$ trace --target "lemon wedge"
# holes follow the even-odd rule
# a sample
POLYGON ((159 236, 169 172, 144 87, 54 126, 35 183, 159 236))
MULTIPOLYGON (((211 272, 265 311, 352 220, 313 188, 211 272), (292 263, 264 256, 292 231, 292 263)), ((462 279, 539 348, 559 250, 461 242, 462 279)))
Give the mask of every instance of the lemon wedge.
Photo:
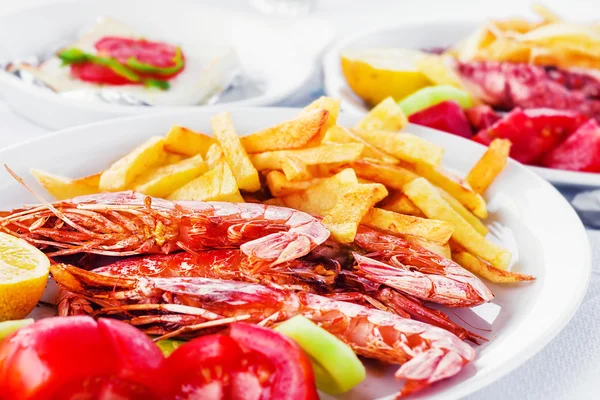
POLYGON ((391 96, 397 101, 418 90, 431 84, 428 78, 416 68, 416 62, 423 54, 419 52, 410 50, 389 48, 350 50, 343 51, 341 58, 341 65, 343 73, 350 87, 355 93, 369 104, 374 105, 391 96))
POLYGON ((41 297, 47 282, 50 263, 45 254, 23 240, 4 233, 0 233, 0 321, 22 319, 32 311, 41 297))

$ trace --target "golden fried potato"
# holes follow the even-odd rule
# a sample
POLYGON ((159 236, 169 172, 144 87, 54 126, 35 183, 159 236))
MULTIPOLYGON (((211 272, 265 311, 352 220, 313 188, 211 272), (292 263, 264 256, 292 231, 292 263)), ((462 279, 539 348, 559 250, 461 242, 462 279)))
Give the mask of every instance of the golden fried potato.
POLYGON ((282 199, 277 197, 273 197, 275 198, 268 199, 264 201, 263 200, 263 204, 271 205, 275 206, 286 207, 286 206, 282 199))
POLYGON ((118 191, 127 189, 132 182, 139 176, 151 168, 165 163, 166 153, 164 149, 164 144, 165 140, 161 137, 156 136, 149 139, 113 164, 110 168, 102 173, 99 185, 101 191, 118 191))
POLYGON ((410 235, 418 237, 441 244, 447 243, 453 232, 454 228, 452 224, 445 221, 432 219, 428 219, 401 214, 379 208, 373 208, 363 217, 362 224, 398 235, 410 235))
POLYGON ((307 180, 313 177, 312 176, 307 165, 301 160, 296 157, 292 156, 286 156, 281 159, 280 164, 282 170, 288 180, 293 181, 298 181, 307 180))
POLYGON ((422 164, 400 163, 401 166, 425 178, 433 184, 439 187, 455 198, 469 210, 478 217, 482 219, 487 218, 487 214, 486 203, 482 196, 477 193, 461 178, 441 168, 436 168, 428 165, 422 164))
POLYGON ((328 130, 332 127, 336 125, 341 106, 341 100, 338 98, 334 98, 322 96, 301 110, 301 112, 297 115, 301 116, 305 114, 309 113, 316 109, 324 109, 328 111, 328 118, 326 123, 322 129, 322 134, 328 130))
POLYGON ((211 117, 211 124, 216 138, 220 144, 228 164, 236 179, 239 188, 251 192, 260 190, 261 186, 257 171, 243 147, 232 122, 229 113, 224 112, 211 117))
POLYGON ((452 237, 456 242, 473 254, 483 259, 488 261, 494 266, 501 269, 506 269, 509 264, 512 255, 505 249, 487 240, 481 235, 442 198, 438 190, 424 178, 418 178, 409 183, 404 186, 404 192, 417 207, 419 207, 428 218, 437 219, 449 222, 454 225, 454 231, 452 237))
POLYGON ((481 221, 481 220, 472 213, 466 208, 457 200, 442 189, 438 189, 441 196, 460 216, 464 219, 480 234, 485 237, 488 232, 488 228, 481 221))
POLYGON ((331 177, 324 179, 316 184, 311 186, 304 191, 295 193, 282 197, 283 201, 287 207, 293 208, 315 215, 324 216, 333 208, 344 193, 358 185, 358 179, 352 169, 346 169, 331 177))
POLYGON ((353 168, 356 173, 359 177, 384 184, 385 186, 389 188, 401 190, 405 184, 419 177, 420 176, 400 166, 381 164, 366 160, 358 160, 344 166, 353 168))
POLYGON ((286 196, 290 194, 302 191, 322 181, 325 178, 317 178, 301 181, 289 181, 281 171, 272 171, 267 174, 266 179, 267 185, 271 194, 276 197, 286 196))
POLYGON ((388 194, 385 186, 375 183, 373 184, 360 184, 345 192, 340 198, 335 205, 322 220, 323 224, 329 229, 333 238, 341 243, 349 243, 353 242, 359 225, 364 216, 375 204, 383 199, 388 194))
POLYGON ((367 158, 375 160, 382 163, 393 164, 397 164, 398 160, 394 157, 378 149, 374 146, 365 141, 347 129, 336 125, 327 131, 323 139, 322 143, 336 143, 340 144, 351 143, 360 143, 365 146, 360 158, 367 158))
POLYGON ((150 171, 135 180, 134 190, 154 197, 165 197, 184 185, 206 172, 207 167, 201 154, 197 155, 174 164, 166 165, 150 171))
POLYGON ((165 161, 165 165, 171 164, 175 164, 185 159, 186 159, 186 157, 180 154, 172 153, 167 152, 166 154, 165 161))
POLYGON ((241 142, 245 150, 249 153, 259 153, 269 151, 301 148, 322 131, 327 123, 329 112, 324 109, 314 109, 301 114, 294 119, 241 138, 241 142))
POLYGON ((388 97, 375 106, 356 126, 357 129, 369 131, 386 131, 395 132, 403 128, 408 122, 408 120, 405 114, 392 97, 388 97))
POLYGON ((323 144, 317 147, 294 150, 281 150, 256 154, 252 154, 250 158, 256 169, 261 171, 266 170, 274 170, 279 169, 281 160, 285 157, 291 156, 296 158, 308 165, 349 162, 358 158, 364 149, 363 144, 354 143, 349 144, 323 144))
POLYGON ((435 166, 440 166, 444 151, 442 147, 422 139, 412 134, 370 130, 355 129, 351 131, 368 143, 384 152, 392 155, 401 160, 413 163, 417 163, 435 166))
POLYGON ((181 154, 190 157, 198 154, 205 155, 209 147, 214 143, 216 143, 215 139, 207 135, 193 131, 181 126, 175 125, 170 130, 165 139, 164 147, 167 152, 181 154))
POLYGON ((424 217, 424 216, 420 209, 416 206, 412 202, 405 194, 400 191, 396 190, 391 193, 381 202, 380 207, 385 210, 391 211, 397 213, 415 216, 420 217, 424 217))
POLYGON ((219 165, 222 162, 226 162, 225 156, 223 151, 221 147, 218 143, 213 143, 209 148, 206 153, 206 159, 205 161, 209 169, 212 169, 219 165))
POLYGON ((40 170, 32 169, 30 172, 45 190, 57 200, 61 200, 70 199, 74 197, 91 194, 98 193, 100 192, 98 185, 99 183, 99 174, 77 180, 49 174, 40 170))
POLYGON ((457 263, 472 273, 495 283, 511 283, 535 280, 535 277, 528 275, 517 273, 496 268, 489 263, 473 255, 466 251, 460 251, 452 253, 452 259, 457 263))
POLYGON ((545 24, 546 23, 560 22, 563 19, 558 15, 545 6, 538 3, 531 4, 532 11, 542 18, 545 24))
POLYGON ((466 182, 472 187, 476 193, 483 194, 505 167, 509 156, 511 145, 511 141, 504 139, 494 139, 486 151, 480 159, 469 172, 466 178, 466 182))
POLYGON ((166 199, 173 200, 217 201, 234 202, 244 202, 239 190, 234 176, 229 166, 226 162, 222 162, 213 169, 184 185, 170 194, 166 199))

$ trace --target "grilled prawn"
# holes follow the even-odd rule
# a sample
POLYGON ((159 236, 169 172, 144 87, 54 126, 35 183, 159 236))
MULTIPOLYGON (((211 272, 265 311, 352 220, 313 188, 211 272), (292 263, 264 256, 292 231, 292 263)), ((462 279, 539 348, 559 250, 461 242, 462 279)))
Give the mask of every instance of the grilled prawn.
MULTIPOLYGON (((462 339, 468 339, 476 343, 485 339, 459 326, 440 311, 430 309, 416 300, 403 295, 394 289, 386 288, 379 284, 372 284, 348 271, 343 271, 341 277, 339 263, 329 260, 318 262, 298 259, 265 269, 261 269, 239 250, 211 250, 192 254, 183 252, 165 255, 149 255, 124 259, 96 269, 92 272, 115 277, 159 277, 163 278, 176 277, 199 277, 250 282, 310 293, 322 294, 335 299, 348 301, 391 312, 407 318, 413 318, 448 330, 462 339)), ((59 315, 63 316, 93 313, 93 307, 84 299, 62 290, 59 302, 59 315)))
POLYGON ((305 213, 287 208, 253 203, 236 204, 215 202, 171 201, 154 198, 130 191, 83 196, 69 200, 17 209, 0 217, 0 229, 23 239, 38 247, 50 249, 49 256, 89 253, 116 256, 123 256, 154 253, 169 253, 182 249, 192 252, 212 248, 239 248, 251 258, 277 264, 304 256, 329 237, 329 231, 315 218, 305 213))
MULTIPOLYGON (((259 284, 199 277, 114 277, 87 271, 64 264, 51 265, 51 272, 58 283, 64 288, 99 307, 93 315, 118 315, 132 323, 142 327, 159 323, 172 329, 165 337, 171 337, 226 325, 237 320, 272 325, 298 315, 303 315, 327 330, 346 343, 358 354, 394 364, 402 364, 396 373, 397 379, 407 379, 400 395, 408 394, 438 381, 455 375, 475 357, 473 349, 450 332, 427 324, 390 313, 314 294, 294 291, 259 284)), ((160 333, 150 328, 145 330, 149 333, 160 333)))

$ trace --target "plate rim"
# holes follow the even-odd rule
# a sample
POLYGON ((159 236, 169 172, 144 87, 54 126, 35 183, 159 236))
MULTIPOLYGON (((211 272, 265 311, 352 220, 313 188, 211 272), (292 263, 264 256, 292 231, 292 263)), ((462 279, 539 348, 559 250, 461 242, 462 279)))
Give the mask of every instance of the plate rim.
MULTIPOLYGON (((583 252, 580 267, 586 278, 577 282, 578 291, 573 296, 573 300, 568 310, 563 313, 563 318, 554 322, 545 332, 543 336, 537 338, 534 343, 521 352, 514 354, 501 365, 491 368, 474 382, 461 388, 455 388, 451 395, 446 394, 447 390, 432 394, 431 398, 461 398, 477 391, 500 379, 526 362, 539 352, 564 329, 573 317, 584 299, 590 279, 592 270, 592 259, 591 246, 584 226, 575 211, 561 193, 553 186, 531 170, 514 160, 509 160, 509 164, 516 165, 520 173, 525 173, 551 191, 563 206, 564 210, 569 216, 569 221, 573 223, 574 232, 580 240, 583 252)), ((175 112, 169 111, 158 113, 136 115, 90 123, 55 131, 47 135, 35 137, 0 150, 0 157, 4 154, 38 141, 58 139, 62 136, 72 135, 72 132, 84 131, 92 127, 116 126, 124 122, 131 123, 137 120, 154 119, 161 119, 167 116, 176 118, 180 115, 188 115, 193 112, 187 110, 179 110, 175 112)), ((239 111, 243 112, 264 113, 292 112, 301 110, 301 108, 291 107, 231 107, 230 112, 239 111)), ((212 111, 208 109, 194 110, 194 114, 207 114, 212 111)), ((394 395, 381 397, 380 400, 394 399, 394 395)), ((422 127, 417 128, 424 129, 440 134, 438 130, 422 127)), ((342 115, 348 114, 348 118, 357 117, 342 111, 342 115)), ((480 144, 468 141, 474 145, 485 147, 480 144)), ((463 140, 467 139, 457 137, 456 139, 463 140)))

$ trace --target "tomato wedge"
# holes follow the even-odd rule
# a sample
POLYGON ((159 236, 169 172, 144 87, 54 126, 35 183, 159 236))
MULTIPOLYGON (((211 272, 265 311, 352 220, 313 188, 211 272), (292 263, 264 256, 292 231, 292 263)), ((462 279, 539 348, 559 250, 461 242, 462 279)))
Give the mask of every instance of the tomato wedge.
POLYGON ((159 348, 144 334, 136 328, 116 320, 101 319, 97 321, 87 316, 46 318, 22 328, 0 342, 0 398, 26 400, 65 399, 107 399, 111 398, 128 399, 162 399, 169 388, 163 376, 164 358, 159 348))
POLYGON ((231 336, 217 334, 200 337, 180 346, 167 358, 166 369, 172 376, 172 397, 179 399, 230 399, 234 400, 283 399, 306 400, 318 399, 311 366, 308 357, 292 340, 272 330, 258 326, 242 323, 236 323, 231 326, 231 336))
MULTIPOLYGON (((262 387, 265 388, 265 384, 269 385, 268 390, 264 390, 269 394, 265 398, 298 400, 303 399, 318 399, 311 362, 309 358, 294 341, 273 330, 256 325, 239 322, 232 325, 230 335, 245 349, 252 353, 260 355, 259 360, 264 364, 266 360, 273 369, 269 376, 269 369, 263 368, 249 369, 257 378, 262 387)), ((248 384, 248 380, 243 383, 248 384)), ((257 362, 258 366, 262 363, 257 362)))

